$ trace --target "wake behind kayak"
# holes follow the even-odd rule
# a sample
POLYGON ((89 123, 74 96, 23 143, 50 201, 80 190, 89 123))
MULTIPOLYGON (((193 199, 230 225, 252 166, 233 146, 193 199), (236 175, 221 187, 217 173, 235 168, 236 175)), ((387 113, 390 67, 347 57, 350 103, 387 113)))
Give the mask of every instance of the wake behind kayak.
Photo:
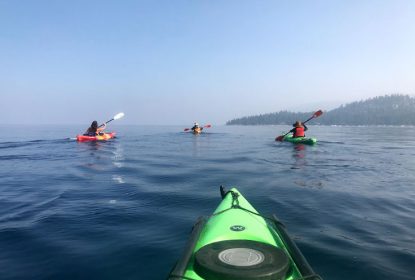
POLYGON ((295 280, 300 279, 317 280, 321 279, 311 268, 295 244, 288 235, 283 224, 274 215, 271 219, 260 215, 235 187, 226 193, 221 187, 221 192, 223 199, 213 214, 208 218, 200 217, 193 228, 184 253, 174 267, 169 275, 168 280, 260 280, 295 280))

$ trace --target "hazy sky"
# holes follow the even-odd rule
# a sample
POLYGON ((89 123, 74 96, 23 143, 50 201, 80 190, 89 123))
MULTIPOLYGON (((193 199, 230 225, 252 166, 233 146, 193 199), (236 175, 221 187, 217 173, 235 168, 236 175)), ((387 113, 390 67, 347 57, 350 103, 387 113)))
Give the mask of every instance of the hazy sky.
POLYGON ((331 109, 343 103, 391 93, 415 94, 415 0, 370 1, 358 0, 297 1, 187 0, 146 1, 28 0, 0 0, 0 123, 36 123, 89 124, 94 119, 105 121, 121 110, 127 114, 122 124, 189 124, 193 122, 221 124, 232 118, 287 109, 295 111, 331 109))

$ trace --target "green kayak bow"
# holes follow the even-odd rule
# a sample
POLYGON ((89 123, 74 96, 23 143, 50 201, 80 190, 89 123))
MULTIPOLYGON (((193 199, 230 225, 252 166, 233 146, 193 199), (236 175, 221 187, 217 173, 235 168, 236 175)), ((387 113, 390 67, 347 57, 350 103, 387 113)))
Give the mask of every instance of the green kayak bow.
POLYGON ((275 217, 265 217, 259 214, 235 187, 226 193, 221 186, 222 201, 212 215, 208 218, 200 217, 194 226, 184 253, 174 267, 169 275, 168 280, 298 280, 302 279, 313 280, 322 280, 314 272, 298 248, 288 235, 283 224, 275 217))

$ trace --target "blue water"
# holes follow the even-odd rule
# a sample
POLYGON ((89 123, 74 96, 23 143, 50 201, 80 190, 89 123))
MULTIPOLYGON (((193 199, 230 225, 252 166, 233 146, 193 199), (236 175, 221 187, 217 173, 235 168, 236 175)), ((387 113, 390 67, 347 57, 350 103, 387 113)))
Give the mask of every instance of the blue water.
POLYGON ((96 143, 79 143, 67 138, 86 128, 77 126, 1 126, 0 149, 0 279, 164 279, 180 255, 192 226, 198 216, 211 214, 220 201, 219 186, 237 186, 244 195, 262 214, 275 213, 286 225, 288 230, 315 271, 325 279, 415 279, 415 132, 413 128, 389 127, 346 127, 310 126, 309 134, 321 140, 314 146, 295 145, 273 141, 276 136, 288 128, 281 126, 235 127, 213 127, 205 134, 196 136, 182 132, 183 127, 113 126, 120 136, 112 141, 96 143))

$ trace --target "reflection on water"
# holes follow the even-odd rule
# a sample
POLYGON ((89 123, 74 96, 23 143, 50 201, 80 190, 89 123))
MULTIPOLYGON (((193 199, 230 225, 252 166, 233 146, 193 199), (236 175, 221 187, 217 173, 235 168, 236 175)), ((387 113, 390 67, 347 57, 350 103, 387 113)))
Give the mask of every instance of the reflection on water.
POLYGON ((305 152, 304 152, 306 148, 306 145, 302 144, 295 144, 293 145, 294 147, 294 157, 300 158, 304 158, 305 156, 305 152))
POLYGON ((187 133, 192 135, 185 135, 191 137, 192 147, 192 156, 194 157, 198 157, 203 156, 202 152, 203 153, 207 152, 204 150, 209 147, 210 143, 210 139, 211 133, 208 133, 204 132, 199 134, 187 133))
POLYGON ((123 162, 125 158, 124 155, 124 150, 121 142, 119 141, 117 141, 114 145, 115 149, 112 151, 113 155, 112 160, 113 160, 113 164, 117 167, 120 168, 124 166, 123 162))
POLYGON ((294 162, 291 168, 292 169, 301 169, 305 166, 307 165, 306 154, 306 145, 302 144, 293 144, 293 150, 292 154, 293 156, 294 162))
POLYGON ((193 157, 199 157, 200 155, 200 149, 201 143, 200 138, 201 134, 187 133, 192 135, 187 135, 188 137, 192 137, 192 153, 193 157))
POLYGON ((112 177, 113 181, 114 181, 120 184, 124 184, 125 182, 122 176, 118 175, 114 175, 116 174, 112 175, 112 177))

